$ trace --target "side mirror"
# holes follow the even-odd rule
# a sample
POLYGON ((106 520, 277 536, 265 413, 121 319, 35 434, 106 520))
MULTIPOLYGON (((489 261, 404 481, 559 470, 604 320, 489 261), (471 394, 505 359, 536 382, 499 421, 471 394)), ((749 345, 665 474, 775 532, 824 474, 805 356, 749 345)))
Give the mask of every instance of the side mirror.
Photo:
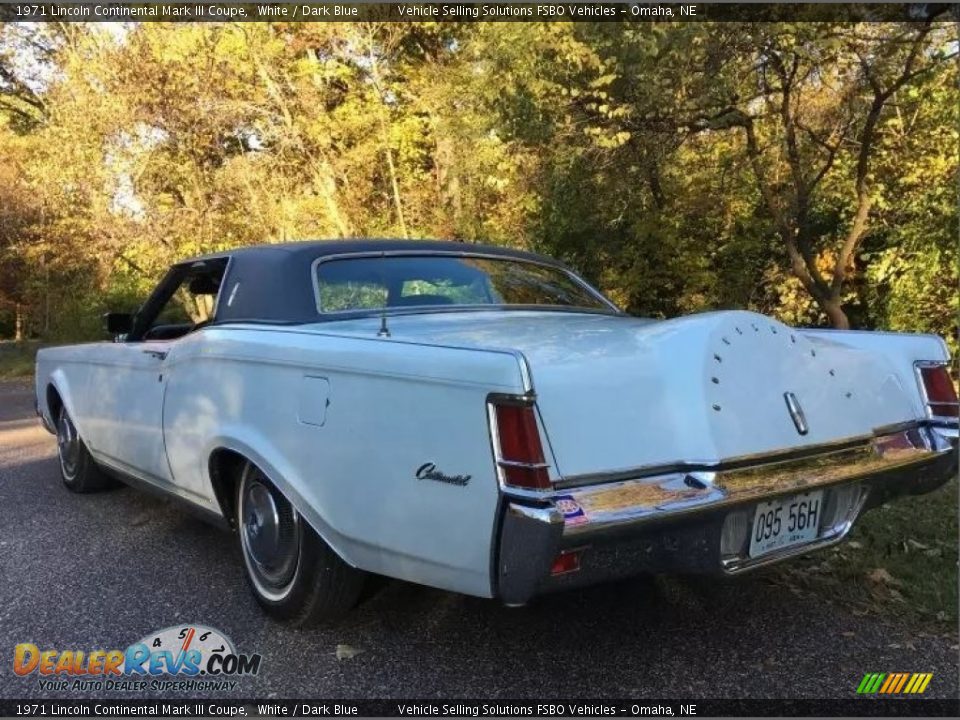
POLYGON ((104 324, 107 332, 112 335, 119 335, 131 332, 133 324, 133 315, 129 313, 119 313, 111 312, 103 315, 104 324))

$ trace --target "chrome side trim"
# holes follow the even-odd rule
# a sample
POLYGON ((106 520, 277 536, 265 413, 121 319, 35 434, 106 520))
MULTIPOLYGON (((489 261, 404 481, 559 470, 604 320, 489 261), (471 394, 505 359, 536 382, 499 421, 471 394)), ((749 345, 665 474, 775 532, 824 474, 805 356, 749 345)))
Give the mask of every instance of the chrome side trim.
MULTIPOLYGON (((227 260, 222 278, 209 319, 212 323, 217 321, 221 298, 223 297, 234 261, 234 254, 228 254, 227 260)), ((232 301, 232 294, 236 292, 236 285, 231 294, 232 301)), ((212 259, 220 259, 218 258, 209 258, 212 259)))
POLYGON ((535 390, 533 383, 532 374, 529 362, 525 355, 520 351, 514 351, 516 357, 518 362, 521 378, 523 390, 525 395, 535 395, 535 390))
POLYGON ((551 466, 547 463, 530 463, 517 461, 503 460, 497 460, 498 464, 502 467, 516 467, 528 469, 544 469, 551 466))
POLYGON ((98 452, 95 456, 96 461, 107 474, 124 483, 158 497, 174 501, 182 507, 208 522, 224 529, 233 529, 218 504, 216 510, 202 501, 202 496, 184 490, 153 476, 145 474, 110 456, 98 452))

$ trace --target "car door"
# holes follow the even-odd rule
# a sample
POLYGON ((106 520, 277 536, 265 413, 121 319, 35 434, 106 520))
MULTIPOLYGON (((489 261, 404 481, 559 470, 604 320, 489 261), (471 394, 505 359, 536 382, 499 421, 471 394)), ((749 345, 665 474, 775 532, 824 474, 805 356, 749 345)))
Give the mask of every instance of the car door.
POLYGON ((226 258, 174 266, 134 318, 132 331, 120 342, 105 346, 102 358, 95 365, 90 390, 95 411, 90 443, 96 457, 103 462, 136 477, 160 485, 171 484, 173 480, 163 438, 163 408, 170 353, 183 338, 214 319, 219 288, 226 266, 226 258))
POLYGON ((162 412, 164 389, 164 361, 174 340, 162 341, 116 343, 105 347, 92 372, 88 391, 93 409, 89 434, 90 448, 98 460, 142 479, 157 483, 170 482, 170 474, 163 445, 162 430, 162 412))

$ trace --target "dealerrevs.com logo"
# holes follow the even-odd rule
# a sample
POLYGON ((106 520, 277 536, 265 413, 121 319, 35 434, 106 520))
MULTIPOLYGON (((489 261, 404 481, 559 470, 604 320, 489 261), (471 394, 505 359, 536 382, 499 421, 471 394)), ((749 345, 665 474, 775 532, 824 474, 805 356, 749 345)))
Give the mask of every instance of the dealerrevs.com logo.
POLYGON ((41 690, 113 691, 228 690, 236 689, 239 677, 257 675, 263 657, 259 654, 239 654, 230 640, 218 630, 200 625, 169 627, 146 636, 123 650, 115 649, 40 649, 35 643, 22 643, 15 646, 13 668, 15 674, 21 676, 37 676, 41 690))

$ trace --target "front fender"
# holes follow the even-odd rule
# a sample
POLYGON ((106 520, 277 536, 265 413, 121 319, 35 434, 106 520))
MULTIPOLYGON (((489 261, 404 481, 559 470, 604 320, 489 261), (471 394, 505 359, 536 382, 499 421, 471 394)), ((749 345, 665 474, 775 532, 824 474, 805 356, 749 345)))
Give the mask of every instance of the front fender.
POLYGON ((49 402, 51 386, 55 390, 82 439, 86 437, 86 417, 78 411, 77 396, 71 383, 62 367, 57 367, 47 376, 45 380, 41 380, 39 374, 36 389, 38 413, 45 428, 52 434, 56 434, 56 425, 57 419, 54 414, 49 402))

